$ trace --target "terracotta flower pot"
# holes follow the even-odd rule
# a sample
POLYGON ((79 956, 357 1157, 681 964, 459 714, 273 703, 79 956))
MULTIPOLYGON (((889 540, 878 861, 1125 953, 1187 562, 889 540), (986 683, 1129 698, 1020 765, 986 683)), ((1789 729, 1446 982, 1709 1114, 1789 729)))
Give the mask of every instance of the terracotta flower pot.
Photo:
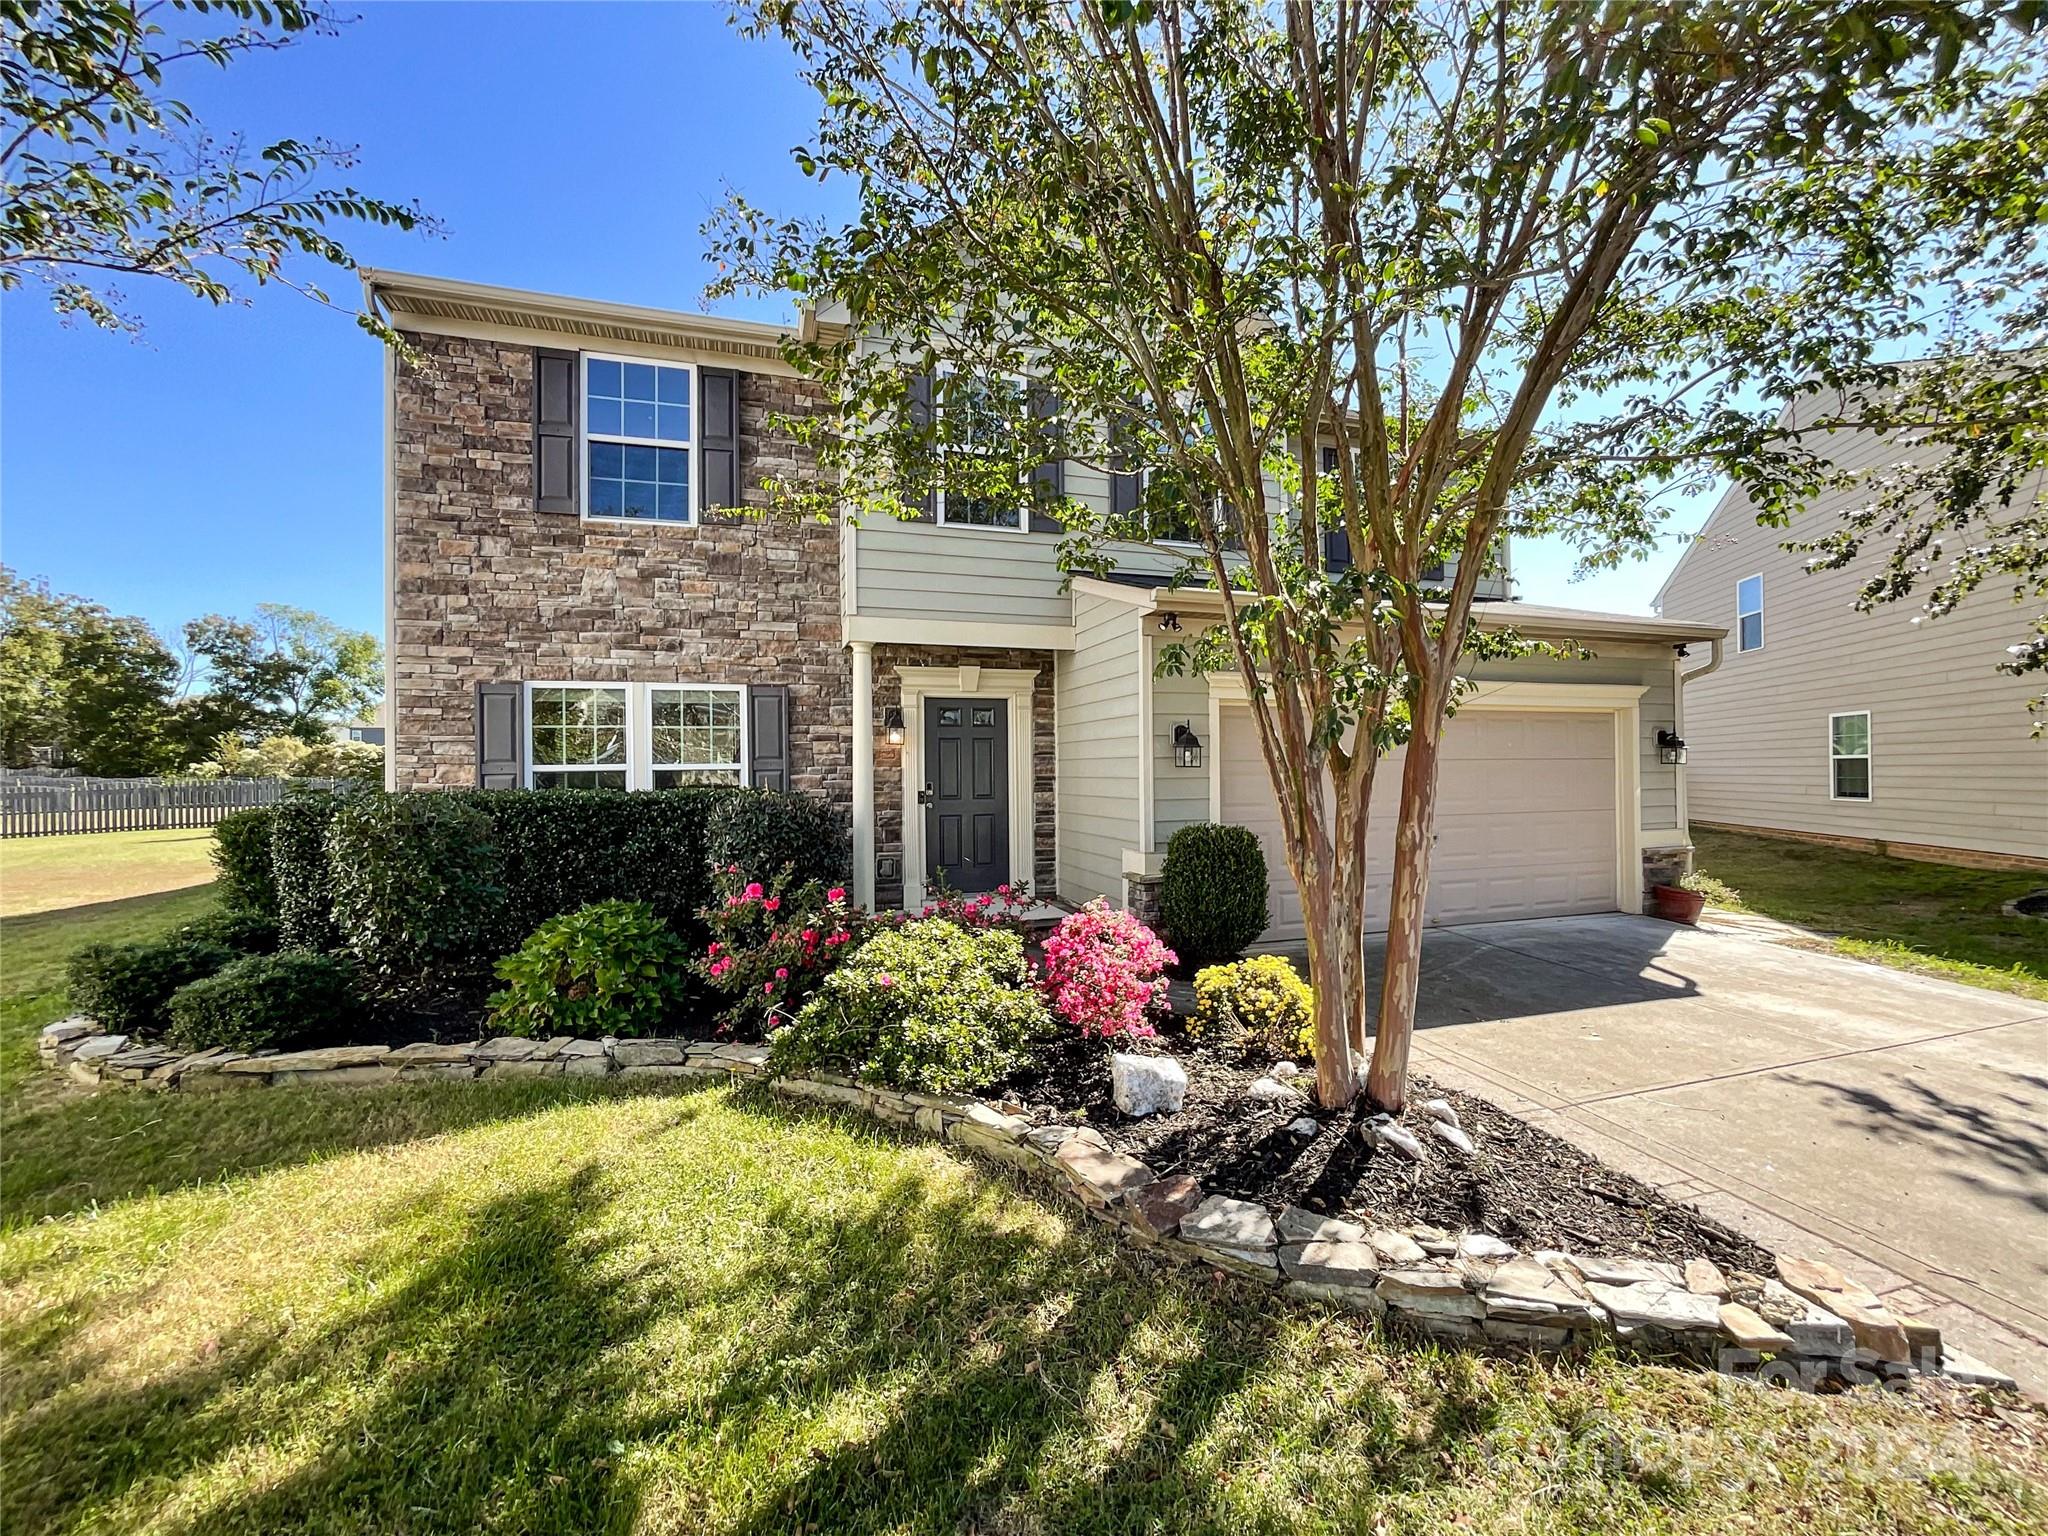
POLYGON ((1685 925, 1696 925, 1704 906, 1705 898, 1701 893, 1666 885, 1652 886, 1652 916, 1685 925))

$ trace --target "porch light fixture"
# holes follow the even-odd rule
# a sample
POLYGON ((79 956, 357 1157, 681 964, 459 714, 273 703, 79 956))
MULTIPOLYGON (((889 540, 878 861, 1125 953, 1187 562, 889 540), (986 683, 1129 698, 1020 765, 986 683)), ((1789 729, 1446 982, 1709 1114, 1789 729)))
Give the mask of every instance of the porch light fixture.
POLYGON ((1684 739, 1668 728, 1660 728, 1657 732, 1658 759, 1661 764, 1672 765, 1681 765, 1687 762, 1687 745, 1684 739))
POLYGON ((1174 759, 1176 768, 1198 768, 1202 766, 1202 743, 1187 721, 1175 725, 1173 736, 1174 759))
POLYGON ((1163 633, 1180 633, 1182 626, 1178 614, 1172 610, 1160 613, 1157 620, 1157 629, 1163 633))
POLYGON ((885 709, 883 719, 886 742, 893 746, 901 746, 905 739, 905 718, 901 707, 892 706, 885 709))

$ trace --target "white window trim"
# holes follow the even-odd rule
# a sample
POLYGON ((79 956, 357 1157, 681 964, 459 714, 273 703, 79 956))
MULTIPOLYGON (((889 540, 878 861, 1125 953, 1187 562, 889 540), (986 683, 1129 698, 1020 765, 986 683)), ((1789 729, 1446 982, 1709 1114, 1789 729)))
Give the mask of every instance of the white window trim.
POLYGON ((696 430, 701 414, 701 366, 695 362, 622 354, 588 351, 581 353, 578 374, 578 473, 581 510, 583 521, 634 526, 698 527, 701 521, 701 458, 696 447, 696 430), (687 371, 689 378, 690 437, 686 440, 647 438, 610 433, 593 436, 589 429, 589 364, 595 360, 687 371), (590 510, 589 446, 593 440, 630 446, 681 448, 689 455, 688 518, 682 522, 593 514, 590 510))
POLYGON ((652 788, 656 771, 721 771, 736 766, 740 785, 748 785, 751 741, 747 690, 744 685, 694 681, 663 681, 639 685, 644 691, 644 710, 647 723, 647 759, 644 778, 646 786, 652 788), (685 691, 730 693, 737 700, 739 725, 738 760, 736 764, 701 764, 657 763, 652 758, 653 733, 652 708, 656 692, 685 691))
POLYGON ((1829 797, 1831 801, 1844 801, 1856 804, 1869 804, 1875 799, 1874 772, 1874 732, 1871 711, 1866 708, 1829 713, 1827 730, 1829 797), (1865 749, 1862 753, 1845 754, 1837 752, 1835 746, 1835 724, 1839 719, 1858 717, 1864 718, 1865 749), (1839 794, 1835 763, 1842 761, 1858 761, 1865 763, 1866 793, 1860 796, 1839 794))
MULTIPOLYGON (((522 787, 533 788, 535 769, 554 770, 561 765, 536 765, 533 759, 532 705, 535 689, 622 689, 626 695, 626 789, 645 790, 653 788, 651 697, 653 690, 688 689, 727 691, 737 694, 740 704, 740 783, 751 785, 751 728, 748 686, 686 677, 646 682, 623 682, 616 680, 541 679, 523 684, 521 707, 522 787)), ((605 772, 616 765, 604 765, 605 772)))
POLYGON ((1738 655, 1753 653, 1765 649, 1764 615, 1765 611, 1765 584, 1763 572, 1757 572, 1738 579, 1736 596, 1737 620, 1735 631, 1738 655), (1745 646, 1742 642, 1742 620, 1752 612, 1759 620, 1757 645, 1745 646), (1758 606, 1752 610, 1745 610, 1742 606, 1742 586, 1752 580, 1758 584, 1759 592, 1758 606))
MULTIPOLYGON (((1013 527, 1000 524, 949 520, 946 514, 946 493, 943 484, 933 487, 935 526, 1009 535, 1030 533, 1030 502, 1027 479, 1027 496, 1019 503, 1017 524, 1013 527)), ((939 381, 953 376, 956 371, 951 365, 942 365, 933 372, 931 409, 933 422, 938 431, 939 452, 944 457, 954 451, 947 445, 943 421, 943 392, 939 381)), ((1031 381, 1019 375, 1006 375, 1008 379, 1028 392, 1031 381)))

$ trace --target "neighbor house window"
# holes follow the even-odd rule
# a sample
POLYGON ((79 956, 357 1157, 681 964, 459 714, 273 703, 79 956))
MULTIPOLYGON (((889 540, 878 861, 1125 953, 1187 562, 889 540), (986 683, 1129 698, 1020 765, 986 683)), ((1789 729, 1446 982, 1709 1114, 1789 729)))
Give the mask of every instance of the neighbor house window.
POLYGON ((627 789, 629 768, 627 688, 622 686, 541 685, 534 685, 529 692, 529 748, 533 788, 574 788, 627 789))
POLYGON ((689 523, 693 518, 691 474, 693 372, 691 368, 586 354, 585 361, 586 512, 589 517, 689 523))
POLYGON ((1760 649, 1763 643, 1763 577, 1758 574, 1742 579, 1738 584, 1738 650, 1745 652, 1760 649))
POLYGON ((1023 531, 1025 488, 999 483, 1007 477, 998 447, 1005 434, 1009 413, 1022 407, 1022 382, 1008 379, 995 384, 950 373, 939 376, 937 408, 941 427, 938 441, 949 463, 937 496, 937 521, 942 524, 1023 531))
POLYGON ((1832 714, 1829 718, 1831 798, 1845 800, 1869 800, 1871 796, 1871 720, 1868 711, 1832 714))
POLYGON ((743 690, 736 686, 651 686, 648 690, 651 730, 650 780, 656 790, 696 784, 738 785, 744 780, 743 690))

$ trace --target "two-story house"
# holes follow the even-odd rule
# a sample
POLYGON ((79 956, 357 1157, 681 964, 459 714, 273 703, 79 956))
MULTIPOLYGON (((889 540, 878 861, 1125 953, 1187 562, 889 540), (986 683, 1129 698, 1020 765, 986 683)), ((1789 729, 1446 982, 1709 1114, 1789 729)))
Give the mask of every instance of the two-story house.
MULTIPOLYGON (((1165 586, 1171 559, 1132 545, 1110 578, 1061 579, 1057 527, 1023 513, 935 503, 916 520, 797 526, 732 510, 764 505, 763 480, 806 473, 805 453, 769 417, 828 407, 781 359, 779 327, 378 271, 365 290, 414 351, 387 361, 388 783, 399 788, 463 785, 653 787, 737 781, 819 793, 845 808, 853 830, 858 898, 913 906, 940 882, 967 891, 1024 883, 1042 897, 1147 905, 1171 832, 1207 818, 1253 825, 1269 842, 1276 944, 1299 938, 1302 920, 1280 852, 1273 798, 1236 678, 1158 676, 1158 649, 1217 616, 1217 594, 1165 586)), ((1645 878, 1671 879, 1689 857, 1680 769, 1658 735, 1681 729, 1677 671, 1687 646, 1719 646, 1720 626, 1510 604, 1504 577, 1489 587, 1483 621, 1587 645, 1594 659, 1479 664, 1476 689, 1448 731, 1431 912, 1441 922, 1639 909, 1645 878)), ((1110 477, 1078 461, 1060 467, 1064 494, 1109 508, 1110 477)), ((1383 773, 1375 868, 1388 869, 1398 767, 1383 773)))
MULTIPOLYGON (((1660 613, 1725 626, 1731 634, 1721 666, 1686 683, 1690 747, 1690 810, 1703 823, 1963 864, 2048 868, 2048 744, 2032 738, 2027 702, 2039 681, 1997 672, 2006 647, 2023 634, 2029 610, 2013 605, 2008 587, 1988 584, 1940 619, 1922 619, 1916 603, 1902 602, 1859 613, 1854 601, 1870 567, 1810 572, 1811 554, 1794 546, 1826 536, 1869 492, 1854 482, 1826 490, 1784 527, 1759 526, 1751 501, 1734 486, 1716 506, 1656 597, 1660 613)), ((1829 459, 1845 471, 1880 471, 1921 451, 1868 432, 1832 433, 1829 459)), ((1787 405, 1781 423, 1811 405, 1787 405)), ((2038 476, 2029 495, 2048 494, 2038 476)))

